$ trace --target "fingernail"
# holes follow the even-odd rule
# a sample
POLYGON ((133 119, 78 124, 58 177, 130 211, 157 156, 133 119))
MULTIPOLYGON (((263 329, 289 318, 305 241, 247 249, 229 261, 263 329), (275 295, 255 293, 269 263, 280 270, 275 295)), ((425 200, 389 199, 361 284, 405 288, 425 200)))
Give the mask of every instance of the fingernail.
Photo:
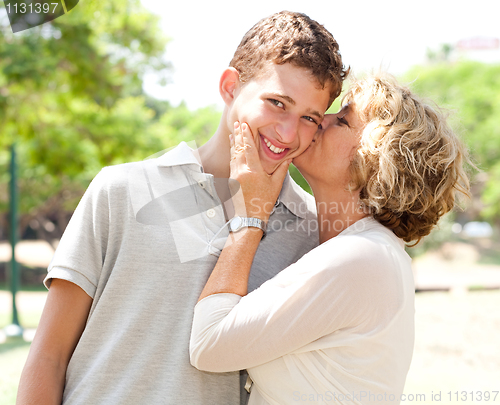
POLYGON ((232 141, 233 139, 233 135, 231 134, 229 134, 229 140, 232 141))
POLYGON ((248 126, 246 123, 243 123, 242 126, 242 130, 247 130, 248 126))
POLYGON ((234 128, 237 129, 238 129, 240 125, 238 121, 234 123, 234 128))

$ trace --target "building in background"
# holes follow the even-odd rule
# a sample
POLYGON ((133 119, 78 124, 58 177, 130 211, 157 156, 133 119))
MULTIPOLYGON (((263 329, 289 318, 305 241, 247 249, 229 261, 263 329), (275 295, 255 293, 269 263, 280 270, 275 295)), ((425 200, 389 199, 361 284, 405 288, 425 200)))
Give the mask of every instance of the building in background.
POLYGON ((458 41, 454 47, 454 59, 463 59, 474 60, 486 63, 500 63, 500 39, 493 37, 473 37, 471 38, 466 38, 458 41))

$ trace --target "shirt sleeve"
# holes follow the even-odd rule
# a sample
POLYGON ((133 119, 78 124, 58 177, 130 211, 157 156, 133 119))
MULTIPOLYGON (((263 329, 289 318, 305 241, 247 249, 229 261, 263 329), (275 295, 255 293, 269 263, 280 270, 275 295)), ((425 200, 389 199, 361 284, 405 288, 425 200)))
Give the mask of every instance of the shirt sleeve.
POLYGON ((103 263, 105 257, 109 231, 109 207, 107 170, 105 167, 92 181, 77 207, 63 235, 48 269, 48 273, 44 281, 45 286, 49 289, 52 279, 57 278, 72 282, 82 288, 93 299, 101 272, 103 263))
POLYGON ((312 251, 254 291, 243 297, 233 294, 217 294, 206 297, 195 306, 190 346, 190 357, 192 365, 201 370, 216 372, 224 372, 253 367, 270 361, 292 352, 322 337, 341 329, 352 328, 361 331, 389 321, 397 309, 397 279, 394 275, 397 265, 388 247, 359 236, 352 235, 332 239, 312 251))

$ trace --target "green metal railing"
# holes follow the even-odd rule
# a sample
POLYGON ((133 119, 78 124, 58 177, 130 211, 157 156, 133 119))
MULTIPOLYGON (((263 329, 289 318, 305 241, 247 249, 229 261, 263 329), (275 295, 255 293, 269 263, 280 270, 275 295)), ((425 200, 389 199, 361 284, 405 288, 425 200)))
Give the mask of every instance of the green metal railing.
POLYGON ((19 201, 17 182, 17 171, 16 152, 15 143, 11 147, 11 151, 10 174, 11 176, 9 188, 10 200, 10 240, 12 252, 10 271, 10 285, 12 296, 12 324, 5 328, 5 332, 8 338, 21 338, 23 335, 23 330, 20 326, 16 302, 16 295, 19 289, 20 281, 19 266, 15 254, 15 248, 18 241, 18 199, 19 201))

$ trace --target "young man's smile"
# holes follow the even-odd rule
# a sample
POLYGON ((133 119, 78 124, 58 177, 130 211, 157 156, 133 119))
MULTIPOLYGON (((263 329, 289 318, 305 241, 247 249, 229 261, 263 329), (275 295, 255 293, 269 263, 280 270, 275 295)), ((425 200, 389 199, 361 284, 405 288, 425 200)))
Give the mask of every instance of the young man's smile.
POLYGON ((282 160, 283 157, 287 154, 289 149, 287 146, 279 144, 274 140, 272 141, 267 138, 259 133, 261 141, 262 149, 270 159, 278 160, 282 160))

